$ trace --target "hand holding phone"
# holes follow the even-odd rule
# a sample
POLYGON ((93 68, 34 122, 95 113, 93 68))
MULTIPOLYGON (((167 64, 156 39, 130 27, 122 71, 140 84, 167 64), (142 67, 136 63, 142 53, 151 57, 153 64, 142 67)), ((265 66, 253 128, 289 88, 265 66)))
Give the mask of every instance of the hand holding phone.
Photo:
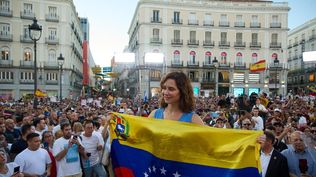
POLYGON ((20 171, 20 166, 16 166, 14 169, 14 174, 21 172, 20 171))

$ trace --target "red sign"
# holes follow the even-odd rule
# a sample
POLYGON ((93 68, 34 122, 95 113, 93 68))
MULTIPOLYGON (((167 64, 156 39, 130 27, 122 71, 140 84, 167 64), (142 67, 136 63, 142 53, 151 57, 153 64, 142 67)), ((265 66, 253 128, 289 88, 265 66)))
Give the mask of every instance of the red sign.
POLYGON ((174 53, 175 54, 177 55, 181 53, 177 50, 175 50, 174 53))
POLYGON ((258 54, 254 53, 253 52, 252 57, 257 57, 257 55, 258 54))
POLYGON ((277 56, 276 52, 275 54, 274 52, 272 55, 272 58, 276 58, 277 56))

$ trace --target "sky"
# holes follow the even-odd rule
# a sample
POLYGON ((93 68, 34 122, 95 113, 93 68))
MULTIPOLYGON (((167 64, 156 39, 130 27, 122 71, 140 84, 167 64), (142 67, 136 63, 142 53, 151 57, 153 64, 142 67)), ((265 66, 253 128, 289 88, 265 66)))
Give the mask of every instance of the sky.
MULTIPOLYGON (((80 17, 87 17, 90 24, 90 43, 89 41, 91 52, 96 64, 102 66, 110 66, 110 61, 115 54, 116 53, 122 53, 124 49, 128 44, 128 29, 134 14, 138 0, 73 0, 77 11, 80 17)), ((276 0, 273 2, 288 2, 291 9, 289 12, 289 28, 292 29, 311 19, 316 17, 316 12, 315 8, 316 0, 276 0)))

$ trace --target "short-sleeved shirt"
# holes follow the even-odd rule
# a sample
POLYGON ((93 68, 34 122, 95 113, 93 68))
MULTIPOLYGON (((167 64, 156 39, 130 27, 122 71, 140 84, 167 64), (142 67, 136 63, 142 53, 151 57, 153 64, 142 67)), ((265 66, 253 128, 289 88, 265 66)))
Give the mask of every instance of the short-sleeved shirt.
MULTIPOLYGON (((190 113, 183 113, 179 119, 178 121, 183 122, 192 122, 192 118, 194 113, 192 112, 188 112, 190 113)), ((165 109, 161 108, 159 109, 158 109, 155 111, 154 118, 159 119, 163 119, 164 117, 164 110, 165 109)))

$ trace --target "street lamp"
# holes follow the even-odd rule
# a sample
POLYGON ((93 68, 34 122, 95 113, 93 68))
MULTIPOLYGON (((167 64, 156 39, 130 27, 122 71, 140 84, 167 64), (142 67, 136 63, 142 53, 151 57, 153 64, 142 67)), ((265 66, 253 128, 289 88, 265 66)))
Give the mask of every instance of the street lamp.
POLYGON ((35 19, 34 17, 32 25, 29 25, 28 28, 29 32, 29 36, 34 43, 34 97, 33 108, 37 108, 38 101, 36 96, 37 84, 37 64, 36 49, 37 41, 41 38, 42 30, 42 26, 39 26, 37 23, 36 17, 35 19))
POLYGON ((275 78, 275 96, 276 96, 278 92, 277 89, 277 79, 278 69, 279 61, 277 57, 275 57, 274 61, 275 71, 276 69, 275 78))
POLYGON ((217 96, 218 92, 218 74, 217 69, 218 61, 215 56, 213 62, 215 69, 215 93, 217 96))
POLYGON ((61 102, 62 100, 62 67, 64 63, 64 58, 60 52, 60 55, 57 59, 59 67, 59 79, 60 91, 59 98, 61 102))
POLYGON ((127 94, 128 99, 129 97, 129 93, 130 89, 128 88, 126 88, 127 94))

